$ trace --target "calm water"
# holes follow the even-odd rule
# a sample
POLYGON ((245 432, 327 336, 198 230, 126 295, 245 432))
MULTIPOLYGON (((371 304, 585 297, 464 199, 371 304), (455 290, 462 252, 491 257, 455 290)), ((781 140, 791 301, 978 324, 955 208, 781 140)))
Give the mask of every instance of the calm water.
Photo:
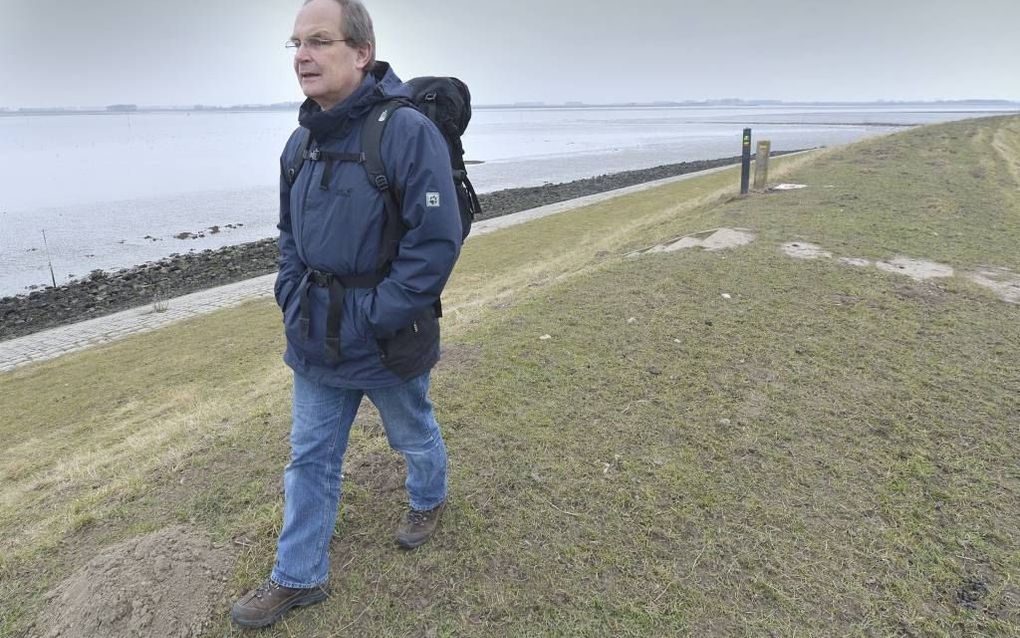
MULTIPOLYGON (((279 152, 295 123, 294 113, 175 113, 0 117, 0 295, 16 294, 50 281, 42 230, 46 237, 58 284, 96 269, 116 269, 180 253, 245 242, 275 235, 279 152), (205 234, 205 238, 177 239, 184 232, 205 234)), ((739 155, 741 128, 751 125, 756 139, 771 139, 775 150, 841 144, 897 129, 883 124, 918 124, 980 116, 990 112, 938 110, 921 107, 756 107, 742 108, 666 107, 660 108, 516 109, 477 109, 465 142, 468 158, 485 162, 469 169, 479 192, 564 181, 605 173, 689 160, 739 155)))

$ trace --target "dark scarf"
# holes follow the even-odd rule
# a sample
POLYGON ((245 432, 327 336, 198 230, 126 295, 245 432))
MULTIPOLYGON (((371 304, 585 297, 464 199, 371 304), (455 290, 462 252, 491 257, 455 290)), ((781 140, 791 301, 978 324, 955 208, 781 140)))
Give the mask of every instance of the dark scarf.
POLYGON ((299 109, 299 124, 310 130, 312 138, 321 143, 328 138, 334 136, 341 137, 347 133, 354 122, 365 116, 377 102, 386 98, 382 85, 382 81, 390 71, 388 63, 376 62, 375 66, 364 77, 357 89, 349 96, 327 111, 323 111, 319 105, 309 97, 299 109))

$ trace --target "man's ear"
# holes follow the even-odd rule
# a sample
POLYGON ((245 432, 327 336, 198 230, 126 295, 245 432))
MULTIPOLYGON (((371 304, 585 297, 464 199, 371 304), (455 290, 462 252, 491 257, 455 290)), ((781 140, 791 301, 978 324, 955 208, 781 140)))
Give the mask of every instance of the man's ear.
POLYGON ((368 71, 369 62, 372 58, 373 50, 373 46, 370 44, 364 44, 356 49, 357 54, 356 57, 356 67, 362 71, 368 71))

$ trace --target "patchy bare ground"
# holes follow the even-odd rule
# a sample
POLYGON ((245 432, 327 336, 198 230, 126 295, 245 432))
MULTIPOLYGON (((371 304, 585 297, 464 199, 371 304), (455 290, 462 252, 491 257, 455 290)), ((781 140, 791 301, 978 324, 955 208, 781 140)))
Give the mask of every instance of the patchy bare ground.
POLYGON ((716 228, 684 236, 643 250, 632 252, 628 256, 633 257, 646 254, 667 253, 694 247, 699 247, 711 252, 729 249, 745 245, 754 241, 755 235, 747 228, 716 228))
POLYGON ((918 281, 930 279, 952 277, 955 270, 950 266, 926 260, 903 257, 897 257, 888 261, 880 261, 875 264, 878 269, 888 272, 907 276, 918 281))
POLYGON ((138 637, 197 638, 209 628, 214 611, 220 604, 226 587, 225 583, 233 570, 233 558, 229 552, 188 527, 175 526, 120 543, 94 558, 45 596, 47 606, 38 626, 39 634, 48 638, 134 638, 138 637))
POLYGON ((831 258, 833 253, 823 250, 820 246, 805 242, 790 242, 782 245, 782 250, 789 256, 794 258, 803 259, 831 258))
POLYGON ((482 351, 480 347, 472 345, 455 343, 443 343, 442 348, 440 361, 436 368, 437 372, 451 371, 451 372, 468 370, 478 365, 481 361, 482 351))
MULTIPOLYGON (((842 264, 857 267, 865 267, 873 265, 884 272, 907 276, 917 281, 952 277, 957 273, 952 266, 921 259, 910 258, 901 256, 885 261, 873 262, 865 258, 841 257, 837 260, 842 264)), ((1020 302, 1020 275, 1007 268, 995 267, 990 266, 976 272, 962 273, 967 279, 993 292, 1003 301, 1016 304, 1020 302)), ((828 259, 833 257, 832 253, 815 244, 800 241, 783 244, 781 248, 785 254, 793 258, 810 260, 823 258, 828 259)))
POLYGON ((991 267, 977 272, 967 274, 970 280, 993 291, 1004 301, 1009 303, 1020 304, 1020 275, 1008 269, 991 267))
MULTIPOLYGON (((717 251, 743 246, 754 241, 755 235, 749 228, 716 228, 683 236, 658 245, 628 253, 627 258, 662 253, 669 253, 691 248, 699 247, 707 251, 717 251)), ((882 271, 909 277, 917 281, 952 277, 957 273, 952 266, 928 260, 901 256, 890 259, 875 261, 858 257, 838 257, 839 263, 849 266, 862 267, 874 266, 882 271)), ((1009 303, 1020 303, 1020 276, 1005 268, 989 267, 978 272, 966 273, 966 278, 983 287, 990 289, 1001 299, 1009 303)), ((809 260, 834 258, 833 253, 816 244, 803 241, 794 241, 782 244, 781 249, 787 256, 797 259, 809 260)))

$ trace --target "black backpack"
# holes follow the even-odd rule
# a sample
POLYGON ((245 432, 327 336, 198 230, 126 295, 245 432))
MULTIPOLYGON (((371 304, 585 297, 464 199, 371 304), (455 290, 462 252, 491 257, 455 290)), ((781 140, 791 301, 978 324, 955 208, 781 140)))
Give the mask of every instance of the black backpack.
MULTIPOLYGON (((393 112, 402 107, 415 108, 428 117, 438 128, 447 143, 462 226, 462 238, 468 237, 474 217, 482 211, 477 195, 467 175, 463 157, 464 151, 461 139, 471 119, 470 93, 464 82, 452 77, 418 77, 406 82, 414 90, 410 98, 398 97, 376 104, 365 120, 361 131, 362 153, 353 157, 342 155, 331 157, 329 153, 308 150, 310 132, 302 127, 294 134, 302 136, 284 176, 289 185, 293 185, 306 159, 330 159, 362 163, 372 184, 382 192, 387 212, 383 241, 383 261, 388 264, 396 255, 396 250, 404 231, 401 215, 401 186, 389 183, 381 156, 381 143, 385 128, 393 112)), ((328 181, 328 176, 324 172, 324 180, 328 181)))

